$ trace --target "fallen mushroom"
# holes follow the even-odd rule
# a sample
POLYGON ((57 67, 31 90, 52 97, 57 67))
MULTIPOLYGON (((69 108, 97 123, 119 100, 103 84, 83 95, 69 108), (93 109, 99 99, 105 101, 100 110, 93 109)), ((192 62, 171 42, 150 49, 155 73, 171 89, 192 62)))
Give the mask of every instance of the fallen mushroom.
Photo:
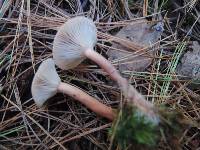
POLYGON ((138 148, 142 148, 147 147, 151 149, 155 146, 158 141, 163 135, 168 138, 173 145, 179 146, 172 141, 178 137, 180 137, 179 134, 184 132, 182 130, 178 131, 176 129, 182 129, 182 126, 185 126, 183 118, 173 112, 171 113, 168 109, 161 112, 158 108, 160 119, 159 124, 156 124, 150 120, 147 119, 146 116, 142 115, 138 109, 133 106, 128 104, 124 105, 122 110, 118 113, 111 108, 101 103, 78 88, 68 84, 61 82, 61 81, 56 71, 55 66, 53 59, 48 59, 44 61, 39 67, 34 77, 32 84, 31 90, 33 98, 37 106, 41 107, 49 98, 53 96, 57 93, 62 93, 66 94, 85 105, 88 108, 99 115, 108 119, 111 121, 114 121, 110 132, 113 136, 113 140, 118 143, 121 148, 125 146, 133 146, 138 148))
POLYGON ((132 104, 136 106, 154 122, 158 122, 158 118, 151 103, 145 100, 143 96, 139 93, 137 91, 131 84, 129 84, 127 80, 121 76, 114 66, 106 59, 101 55, 95 51, 93 49, 96 43, 97 39, 97 30, 95 25, 93 21, 85 17, 74 17, 76 18, 69 19, 66 23, 61 26, 56 35, 54 40, 53 47, 53 59, 55 60, 55 64, 60 68, 65 70, 73 68, 80 64, 84 59, 88 58, 95 62, 103 69, 108 73, 113 80, 117 82, 124 95, 128 101, 134 103, 132 104))
POLYGON ((37 106, 41 107, 47 100, 48 99, 53 96, 57 93, 63 93, 68 95, 83 104, 88 108, 99 115, 108 119, 112 121, 114 119, 115 115, 112 108, 105 105, 101 103, 97 100, 89 95, 78 88, 69 84, 63 83, 60 79, 56 71, 55 66, 53 59, 48 59, 44 61, 43 61, 35 75, 32 84, 31 90, 33 98, 37 106))

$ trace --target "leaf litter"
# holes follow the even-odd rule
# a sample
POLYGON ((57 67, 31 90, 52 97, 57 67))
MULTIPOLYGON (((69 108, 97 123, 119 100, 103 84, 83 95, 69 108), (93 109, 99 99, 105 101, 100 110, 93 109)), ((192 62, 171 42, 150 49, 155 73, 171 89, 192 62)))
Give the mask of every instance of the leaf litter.
POLYGON ((163 31, 163 24, 160 22, 152 24, 151 22, 146 20, 147 19, 139 19, 128 25, 122 28, 116 35, 116 37, 135 43, 138 47, 144 48, 148 48, 144 50, 138 49, 140 50, 135 50, 128 48, 123 45, 117 43, 113 43, 112 46, 113 49, 108 50, 107 54, 109 58, 110 61, 114 61, 116 65, 121 72, 126 71, 131 71, 140 72, 145 71, 145 70, 152 62, 155 53, 158 48, 159 43, 155 45, 153 44, 157 42, 158 42, 161 35, 163 31), (132 55, 126 59, 122 59, 128 55, 132 55))
MULTIPOLYGON (((129 70, 133 76, 128 80, 149 100, 156 104, 164 103, 175 109, 182 111, 188 119, 195 120, 199 120, 199 110, 200 106, 199 102, 200 92, 198 88, 193 90, 189 89, 186 85, 192 80, 179 78, 180 76, 173 71, 177 64, 172 65, 173 70, 169 69, 176 49, 182 41, 184 36, 192 26, 193 22, 197 22, 194 26, 186 45, 186 53, 188 50, 188 41, 196 41, 200 42, 199 26, 199 22, 198 18, 200 5, 198 1, 180 0, 182 1, 168 1, 160 4, 157 0, 155 2, 147 1, 145 14, 149 15, 149 17, 160 15, 165 16, 163 20, 165 30, 162 32, 162 22, 145 20, 141 13, 143 5, 143 1, 128 1, 124 2, 115 0, 111 1, 90 1, 84 2, 84 9, 79 1, 49 0, 40 1, 38 0, 19 1, 21 0, 5 0, 1 8, 0 31, 0 83, 1 87, 0 104, 0 149, 60 149, 64 146, 68 149, 80 149, 85 150, 104 149, 108 149, 111 143, 108 139, 108 129, 112 126, 107 120, 100 118, 80 104, 72 101, 69 97, 59 94, 51 99, 48 108, 42 109, 37 108, 33 101, 30 91, 30 87, 34 72, 42 61, 52 56, 52 44, 57 28, 61 25, 69 18, 74 16, 83 15, 91 17, 96 23, 98 30, 98 43, 96 49, 98 52, 109 58, 122 73, 129 70), (124 29, 131 24, 137 28, 138 32, 131 27, 127 27, 129 31, 127 35, 131 37, 126 37, 124 29), (123 33, 119 36, 114 34, 111 30, 123 33), (137 33, 138 39, 131 34, 131 32, 137 33), (117 50, 116 54, 109 54, 113 50, 117 50), (162 94, 163 88, 166 93, 162 94), (133 65, 135 61, 138 65, 133 65), (139 62, 141 58, 143 63, 139 62), (125 64, 129 64, 128 68, 125 64)), ((109 79, 101 69, 95 64, 87 60, 80 66, 75 69, 67 71, 58 70, 59 74, 64 82, 69 82, 78 86, 105 104, 114 108, 118 108, 121 104, 120 92, 119 88, 109 84, 109 79)), ((198 149, 200 146, 200 134, 199 128, 191 127, 183 132, 179 140, 182 144, 183 149, 198 149)), ((169 144, 162 142, 158 144, 160 149, 170 149, 169 144)))

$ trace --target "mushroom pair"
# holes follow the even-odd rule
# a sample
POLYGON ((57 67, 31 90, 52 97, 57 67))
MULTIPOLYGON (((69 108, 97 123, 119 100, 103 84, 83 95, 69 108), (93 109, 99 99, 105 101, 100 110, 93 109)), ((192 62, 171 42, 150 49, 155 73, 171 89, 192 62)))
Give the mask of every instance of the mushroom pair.
MULTIPOLYGON (((121 76, 114 66, 106 59, 98 53, 93 49, 97 41, 97 30, 95 25, 93 21, 85 17, 75 17, 70 19, 60 27, 55 37, 53 45, 53 58, 57 66, 62 69, 66 70, 74 68, 81 63, 84 59, 88 58, 97 63, 101 68, 105 70, 112 79, 117 82, 123 94, 127 100, 129 102, 138 108, 142 113, 146 115, 154 122, 158 122, 158 117, 154 111, 154 108, 152 104, 144 99, 144 97, 139 93, 137 91, 131 84, 129 84, 127 80, 121 76)), ((34 91, 32 87, 32 92, 34 100, 38 102, 40 98, 41 94, 38 96, 34 96, 34 91)), ((56 76, 54 70, 54 76, 57 80, 56 85, 59 87, 60 80, 57 74, 56 76)), ((49 95, 55 95, 55 86, 53 93, 49 93, 49 95)), ((60 92, 62 91, 66 92, 64 89, 56 89, 60 92)), ((38 72, 41 70, 37 70, 39 75, 34 76, 39 78, 40 73, 38 72)), ((61 86, 62 88, 66 88, 66 86, 61 86)), ((48 79, 43 79, 45 80, 40 82, 46 81, 48 79)), ((71 92, 71 96, 73 96, 72 94, 71 92)), ((50 63, 45 62, 48 64, 50 63)), ((45 99, 50 96, 46 97, 45 99)), ((49 77, 50 76, 44 76, 49 77)), ((111 117, 106 117, 109 118, 111 117)))
POLYGON ((122 141, 122 145, 127 141, 134 145, 134 142, 141 144, 142 141, 145 145, 156 143, 157 135, 163 135, 163 133, 169 134, 168 139, 172 139, 176 133, 176 129, 181 127, 183 123, 180 117, 174 113, 168 114, 168 110, 160 111, 149 102, 145 100, 143 96, 124 78, 119 73, 109 61, 93 50, 94 47, 97 41, 97 30, 93 21, 84 17, 76 17, 68 20, 65 24, 61 26, 56 35, 53 45, 53 59, 48 59, 43 61, 35 75, 32 85, 32 92, 33 98, 38 106, 42 106, 47 99, 53 96, 58 92, 67 94, 83 104, 91 110, 100 115, 112 121, 117 117, 111 107, 108 107, 78 88, 74 86, 61 82, 55 68, 55 63, 60 68, 66 70, 74 68, 81 63, 84 59, 88 58, 97 63, 101 68, 105 70, 112 79, 117 82, 124 96, 127 100, 128 104, 123 113, 121 119, 115 123, 117 128, 114 128, 114 133, 119 135, 118 141, 122 141), (171 130, 173 134, 167 132, 171 130), (125 129, 127 132, 123 133, 125 129))

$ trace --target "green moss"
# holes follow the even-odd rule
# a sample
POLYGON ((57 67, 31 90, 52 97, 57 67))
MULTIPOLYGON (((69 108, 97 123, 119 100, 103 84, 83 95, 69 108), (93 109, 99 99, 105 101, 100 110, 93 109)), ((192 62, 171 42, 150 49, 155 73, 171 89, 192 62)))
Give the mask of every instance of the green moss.
POLYGON ((113 124, 112 128, 110 130, 110 135, 114 146, 118 146, 122 149, 127 149, 132 147, 133 146, 139 150, 142 149, 152 149, 156 148, 157 144, 161 140, 167 143, 172 146, 176 145, 176 148, 180 146, 178 142, 178 139, 183 132, 188 123, 184 118, 182 113, 172 110, 169 109, 165 107, 158 107, 157 111, 159 115, 160 122, 159 124, 155 124, 148 119, 147 116, 141 114, 138 109, 132 106, 125 105, 122 110, 119 111, 119 115, 118 117, 113 124))
POLYGON ((151 147, 155 146, 158 136, 154 133, 158 131, 157 130, 156 125, 149 121, 148 120, 146 117, 146 116, 139 114, 138 109, 137 109, 133 107, 126 106, 126 110, 123 110, 121 113, 121 117, 120 115, 119 120, 116 120, 116 121, 111 129, 111 133, 114 133, 114 141, 115 145, 117 142, 121 148, 122 149, 127 149, 125 148, 132 146, 134 143, 134 146, 141 145, 151 147))

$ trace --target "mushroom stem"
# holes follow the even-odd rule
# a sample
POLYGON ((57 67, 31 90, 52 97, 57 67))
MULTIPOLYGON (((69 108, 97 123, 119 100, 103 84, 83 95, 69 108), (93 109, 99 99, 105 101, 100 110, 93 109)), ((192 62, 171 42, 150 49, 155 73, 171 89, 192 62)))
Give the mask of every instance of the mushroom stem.
POLYGON ((117 82, 124 95, 127 99, 128 101, 132 103, 140 109, 146 114, 151 117, 156 118, 155 115, 154 111, 153 106, 154 105, 147 101, 146 101, 144 97, 130 84, 128 82, 125 78, 123 78, 117 70, 111 63, 111 62, 106 59, 101 55, 95 51, 90 49, 88 49, 84 52, 86 56, 86 57, 97 63, 98 65, 108 73, 113 80, 117 82))
POLYGON ((97 100, 84 92, 78 88, 75 87, 71 85, 61 82, 58 87, 58 92, 66 94, 75 99, 86 106, 88 108, 97 114, 110 120, 113 121, 116 115, 111 107, 106 106, 106 105, 101 103, 97 100))
POLYGON ((90 59, 95 62, 109 74, 112 80, 113 79, 115 81, 120 82, 118 81, 123 82, 127 79, 125 79, 121 76, 113 65, 106 59, 101 55, 95 51, 93 50, 92 50, 89 49, 85 51, 85 53, 86 57, 90 59))

